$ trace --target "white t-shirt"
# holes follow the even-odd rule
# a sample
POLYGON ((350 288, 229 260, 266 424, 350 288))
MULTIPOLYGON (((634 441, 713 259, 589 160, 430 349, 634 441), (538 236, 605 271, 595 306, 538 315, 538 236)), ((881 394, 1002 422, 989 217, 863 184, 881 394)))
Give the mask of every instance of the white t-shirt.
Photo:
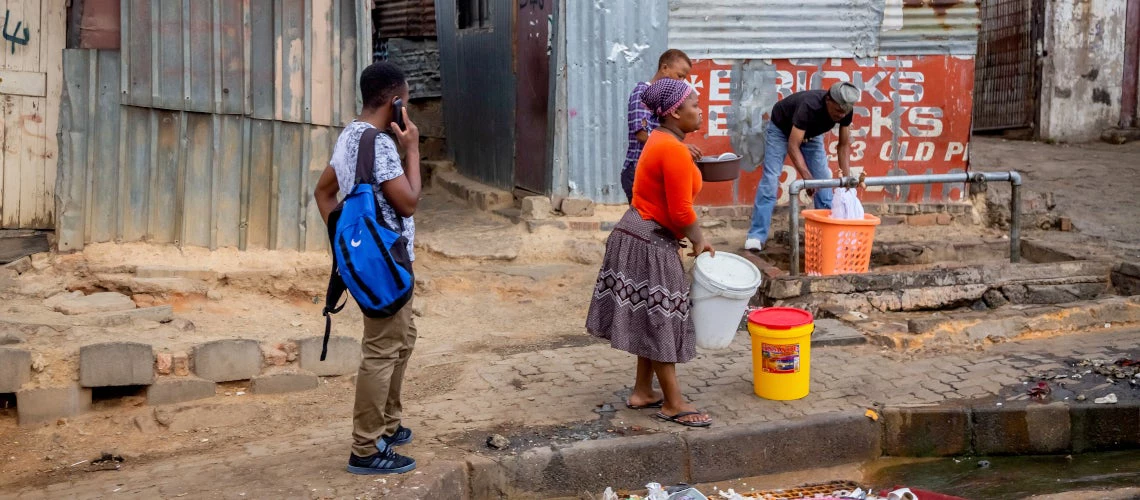
MULTIPOLYGON (((400 227, 397 221, 398 215, 385 198, 380 187, 383 183, 404 175, 396 145, 393 139, 385 133, 379 133, 376 139, 375 169, 374 171, 376 200, 383 219, 388 225, 398 231, 400 227)), ((374 128, 371 124, 359 121, 354 121, 344 128, 337 140, 330 162, 336 174, 340 192, 346 196, 355 185, 357 159, 360 139, 365 129, 374 128)), ((402 234, 408 241, 407 248, 410 258, 415 261, 414 246, 415 225, 412 217, 404 217, 402 234)))

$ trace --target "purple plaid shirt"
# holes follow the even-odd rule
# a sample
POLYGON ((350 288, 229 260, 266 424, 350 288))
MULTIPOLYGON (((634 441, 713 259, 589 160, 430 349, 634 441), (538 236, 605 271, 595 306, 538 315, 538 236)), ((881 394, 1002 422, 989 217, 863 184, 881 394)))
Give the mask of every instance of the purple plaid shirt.
POLYGON ((659 121, 657 116, 644 106, 641 99, 642 95, 649 87, 649 83, 640 82, 633 90, 629 98, 627 123, 628 127, 628 148, 623 169, 635 168, 643 148, 643 144, 637 140, 637 133, 642 130, 650 132, 659 126, 659 121))

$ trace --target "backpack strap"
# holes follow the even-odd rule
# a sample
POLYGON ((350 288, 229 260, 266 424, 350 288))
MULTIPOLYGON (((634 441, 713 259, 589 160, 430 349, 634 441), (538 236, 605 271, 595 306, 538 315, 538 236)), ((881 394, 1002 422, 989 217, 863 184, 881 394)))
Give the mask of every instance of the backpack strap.
MULTIPOLYGON (((360 137, 356 169, 356 183, 375 184, 375 177, 374 173, 376 160, 376 139, 380 131, 373 127, 367 127, 360 137)), ((377 209, 377 220, 382 226, 399 234, 403 234, 405 228, 403 217, 396 215, 398 229, 391 227, 377 209)))
MULTIPOLYGON (((338 313, 347 305, 347 299, 338 305, 342 296, 346 290, 346 286, 339 274, 335 256, 332 260, 332 267, 327 289, 325 305, 322 310, 322 314, 325 318, 325 329, 320 360, 325 361, 327 353, 327 346, 331 333, 331 315, 338 313)), ((339 208, 329 215, 328 224, 328 230, 331 244, 335 236, 336 228, 341 212, 339 208)))

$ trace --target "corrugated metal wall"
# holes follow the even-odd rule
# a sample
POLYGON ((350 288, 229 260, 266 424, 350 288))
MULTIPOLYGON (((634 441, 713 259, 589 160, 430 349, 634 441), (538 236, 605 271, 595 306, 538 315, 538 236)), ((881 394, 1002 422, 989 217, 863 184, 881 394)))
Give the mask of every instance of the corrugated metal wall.
POLYGON ((684 50, 695 59, 753 59, 835 57, 845 58, 887 55, 973 54, 977 39, 978 9, 975 1, 916 0, 671 0, 669 12, 669 45, 684 50))
POLYGON ((568 162, 564 173, 559 172, 560 158, 555 159, 555 180, 566 184, 553 186, 556 194, 587 197, 600 202, 615 203, 625 201, 620 185, 620 174, 627 146, 626 116, 629 93, 638 82, 650 79, 655 74, 658 55, 666 48, 669 7, 667 0, 598 0, 587 2, 567 0, 565 7, 564 32, 557 48, 566 50, 558 59, 562 69, 558 79, 565 88, 567 104, 555 106, 556 113, 565 115, 564 119, 555 117, 556 129, 566 128, 566 142, 555 142, 554 148, 565 148, 568 162))
POLYGON ((378 19, 377 32, 381 38, 414 37, 436 37, 435 0, 383 0, 378 3, 378 19))
MULTIPOLYGON (((356 46, 356 32, 371 33, 371 19, 356 12, 367 12, 368 0, 331 0, 277 1, 248 0, 241 2, 186 2, 185 10, 208 6, 215 11, 189 31, 212 33, 211 51, 197 50, 202 44, 184 42, 176 48, 162 46, 183 57, 180 75, 162 79, 163 58, 138 55, 154 48, 157 42, 132 44, 132 55, 115 51, 67 49, 64 53, 64 93, 61 123, 61 152, 57 202, 59 250, 79 250, 86 243, 113 241, 147 241, 214 248, 320 250, 327 247, 324 227, 310 195, 327 162, 340 129, 320 123, 351 121, 354 106, 320 110, 310 95, 354 96, 362 50, 356 46), (220 36, 226 29, 214 29, 207 24, 219 19, 225 27, 233 24, 219 10, 239 5, 252 28, 240 36, 220 36), (294 17, 312 8, 338 19, 341 29, 328 47, 316 40, 326 30, 308 17, 294 17), (136 56, 152 62, 145 80, 133 80, 140 67, 122 59, 136 56), (305 94, 275 93, 272 81, 286 81, 305 94), (199 63, 210 69, 197 74, 191 52, 214 54, 199 63), (223 54, 245 53, 240 60, 255 62, 235 71, 237 60, 223 54), (332 65, 304 63, 318 54, 334 61, 332 65), (186 110, 174 105, 173 99, 188 90, 194 95, 182 95, 186 110), (275 46, 287 51, 288 56, 260 58, 258 54, 273 56, 275 46), (300 29, 263 31, 271 26, 294 26, 300 29), (153 106, 133 105, 146 94, 153 106), (340 46, 342 58, 335 57, 333 46, 340 46), (295 71, 274 67, 278 64, 289 64, 295 71), (304 68, 333 68, 329 73, 304 68), (354 40, 352 48, 344 48, 345 40, 354 40), (196 85, 207 86, 210 92, 200 92, 196 85), (195 112, 203 105, 211 112, 195 112)), ((165 9, 174 2, 136 3, 165 9)), ((365 36, 360 45, 366 54, 372 39, 365 36)), ((150 25, 156 32, 168 33, 157 23, 150 25)), ((143 37, 135 24, 130 37, 143 37)), ((182 21, 175 27, 188 37, 182 21)), ((124 10, 136 16, 142 9, 124 10)))
POLYGON ((513 188, 515 138, 516 81, 513 64, 514 16, 515 2, 497 1, 488 3, 491 27, 457 30, 456 1, 438 0, 436 6, 437 37, 440 51, 440 63, 443 87, 445 125, 448 136, 448 149, 458 169, 465 175, 485 183, 507 189, 513 188))
POLYGON ((136 106, 207 113, 250 115, 259 119, 342 126, 360 110, 356 81, 357 69, 371 63, 370 15, 366 11, 370 0, 143 0, 123 3, 122 18, 122 44, 123 103, 136 106), (366 33, 361 44, 356 33, 366 33))

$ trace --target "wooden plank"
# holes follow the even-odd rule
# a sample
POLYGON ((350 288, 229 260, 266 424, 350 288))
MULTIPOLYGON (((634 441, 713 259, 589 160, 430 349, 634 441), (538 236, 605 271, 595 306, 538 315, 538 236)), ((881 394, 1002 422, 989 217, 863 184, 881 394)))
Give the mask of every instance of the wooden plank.
POLYGON ((310 34, 311 42, 311 65, 308 73, 311 86, 310 96, 311 122, 320 125, 333 125, 333 95, 334 91, 333 80, 334 71, 332 61, 340 55, 333 50, 333 39, 331 25, 332 13, 334 6, 332 0, 312 0, 313 22, 310 34))
POLYGON ((357 99, 358 75, 364 68, 357 68, 357 40, 355 32, 356 21, 355 0, 343 0, 339 2, 341 10, 338 29, 340 44, 338 55, 340 70, 340 94, 339 101, 340 121, 339 125, 345 125, 355 119, 358 113, 356 103, 357 99))
POLYGON ((2 68, 6 69, 34 72, 39 71, 42 40, 42 35, 40 15, 40 0, 9 0, 5 13, 5 24, 6 36, 0 42, 0 50, 7 55, 2 68))
POLYGON ((27 229, 51 229, 49 221, 45 220, 46 215, 43 211, 45 192, 44 153, 46 137, 42 109, 45 99, 30 97, 19 97, 19 132, 22 136, 19 154, 21 173, 20 218, 20 227, 27 229))
POLYGON ((66 20, 67 10, 63 3, 44 0, 42 23, 43 29, 43 42, 39 70, 45 74, 46 86, 46 100, 44 110, 44 126, 46 137, 44 155, 45 187, 44 208, 50 227, 57 225, 57 211, 55 200, 60 145, 58 135, 63 85, 63 54, 66 44, 66 20))
POLYGON ((3 117, 3 159, 4 195, 3 204, 0 208, 0 228, 18 228, 20 219, 20 195, 22 170, 19 158, 19 151, 22 146, 20 141, 22 136, 18 132, 19 109, 18 104, 19 96, 0 96, 0 105, 3 117))
POLYGON ((4 70, 0 70, 0 94, 39 97, 44 97, 46 93, 47 77, 45 73, 37 72, 4 70))
POLYGON ((36 231, 0 231, 0 265, 8 263, 29 255, 51 251, 47 233, 36 231))

